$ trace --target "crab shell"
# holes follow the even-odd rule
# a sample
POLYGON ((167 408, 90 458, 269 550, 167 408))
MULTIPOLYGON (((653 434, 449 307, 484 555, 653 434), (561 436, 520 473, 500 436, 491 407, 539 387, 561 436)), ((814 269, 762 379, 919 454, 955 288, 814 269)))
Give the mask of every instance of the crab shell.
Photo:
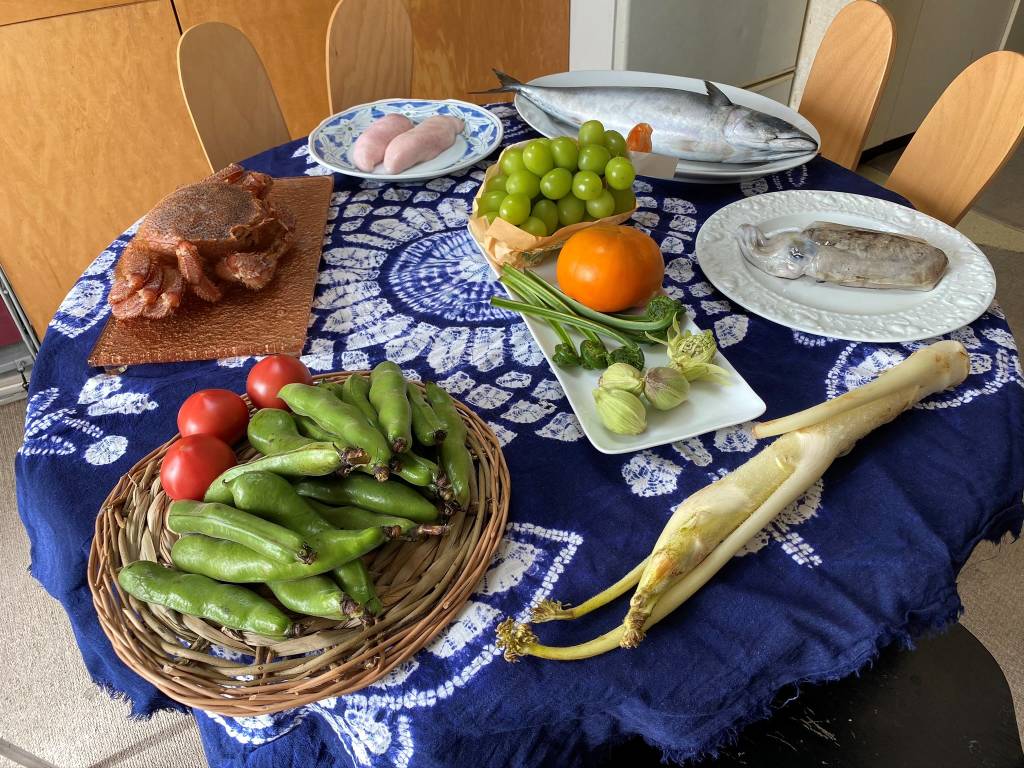
POLYGON ((186 288, 205 301, 216 302, 222 297, 221 287, 210 278, 210 272, 226 282, 238 282, 253 290, 263 289, 273 277, 278 260, 290 249, 294 238, 294 223, 289 213, 275 210, 266 198, 274 180, 265 174, 247 171, 233 164, 200 182, 182 187, 163 198, 147 215, 118 263, 109 298, 114 316, 125 319, 141 316, 159 318, 172 314, 177 309, 186 288))

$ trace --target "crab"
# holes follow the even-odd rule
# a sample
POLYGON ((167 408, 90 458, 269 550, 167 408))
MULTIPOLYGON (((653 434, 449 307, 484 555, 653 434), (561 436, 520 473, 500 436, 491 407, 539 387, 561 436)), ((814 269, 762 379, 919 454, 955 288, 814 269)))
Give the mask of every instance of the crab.
POLYGON ((276 210, 266 198, 274 180, 266 174, 248 171, 234 164, 197 183, 181 187, 164 198, 145 216, 134 238, 125 249, 115 269, 114 280, 108 298, 113 315, 120 319, 144 317, 154 319, 167 317, 176 311, 187 291, 208 303, 222 299, 225 283, 239 283, 251 290, 261 290, 272 280, 279 259, 291 248, 294 238, 294 222, 287 212, 276 210))

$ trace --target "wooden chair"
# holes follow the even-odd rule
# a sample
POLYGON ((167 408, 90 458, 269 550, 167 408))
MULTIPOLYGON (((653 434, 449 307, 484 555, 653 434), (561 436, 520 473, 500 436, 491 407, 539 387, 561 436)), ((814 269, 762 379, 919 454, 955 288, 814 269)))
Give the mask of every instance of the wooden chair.
POLYGON ((177 49, 179 78, 187 107, 211 169, 215 170, 290 140, 291 138, 273 88, 260 57, 246 36, 233 26, 218 22, 205 22, 189 28, 181 37, 177 49))
POLYGON ((1024 54, 1010 51, 996 51, 979 59, 966 68, 946 89, 924 119, 884 186, 909 199, 918 209, 953 226, 957 224, 990 181, 1010 158, 1024 135, 1024 54))
POLYGON ((412 29, 408 12, 403 0, 339 0, 332 14, 328 29, 326 55, 327 77, 330 110, 333 115, 351 106, 390 97, 403 98, 411 94, 413 46, 412 29))
POLYGON ((856 167, 867 135, 871 127, 890 69, 895 51, 896 35, 892 17, 884 7, 870 0, 855 0, 840 11, 828 28, 813 62, 798 111, 817 128, 821 137, 821 155, 851 170, 856 167))

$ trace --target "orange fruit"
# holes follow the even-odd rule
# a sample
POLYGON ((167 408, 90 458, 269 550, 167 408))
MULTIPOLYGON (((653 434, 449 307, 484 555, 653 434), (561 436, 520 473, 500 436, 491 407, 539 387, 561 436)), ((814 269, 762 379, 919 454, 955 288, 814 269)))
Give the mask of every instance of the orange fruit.
POLYGON ((658 244, 649 236, 632 227, 603 224, 598 224, 577 232, 570 237, 562 248, 557 261, 557 279, 562 292, 594 310, 604 312, 618 312, 644 303, 661 288, 664 272, 664 260, 658 244))

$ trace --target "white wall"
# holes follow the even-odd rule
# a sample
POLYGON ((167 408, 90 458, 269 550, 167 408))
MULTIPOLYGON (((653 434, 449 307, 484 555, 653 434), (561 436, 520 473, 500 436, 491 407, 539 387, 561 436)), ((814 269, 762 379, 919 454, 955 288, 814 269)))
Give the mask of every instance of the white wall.
POLYGON ((789 103, 795 109, 799 104, 813 60, 828 27, 840 10, 853 0, 809 0, 794 76, 789 103))

